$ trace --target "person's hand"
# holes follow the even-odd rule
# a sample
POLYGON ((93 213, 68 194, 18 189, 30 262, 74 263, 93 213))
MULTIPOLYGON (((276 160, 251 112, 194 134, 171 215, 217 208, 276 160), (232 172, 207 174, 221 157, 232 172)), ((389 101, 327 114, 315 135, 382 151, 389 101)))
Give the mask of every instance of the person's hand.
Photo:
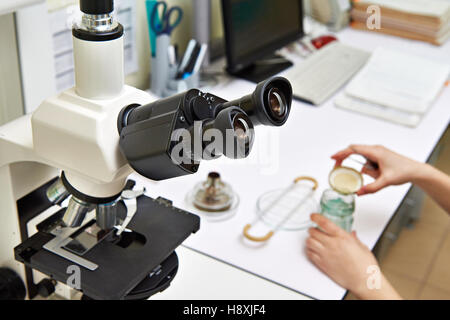
POLYGON ((376 259, 370 250, 356 237, 356 233, 348 233, 320 214, 311 214, 311 220, 317 224, 321 230, 314 228, 309 229, 309 237, 306 242, 306 253, 311 262, 338 284, 352 292, 358 297, 362 299, 399 299, 400 297, 381 273, 376 259), (370 276, 380 278, 375 280, 375 284, 378 280, 379 287, 375 288, 370 288, 370 276))
POLYGON ((360 286, 365 286, 368 277, 367 270, 368 266, 378 266, 376 259, 368 248, 358 240, 355 233, 350 234, 336 225, 331 221, 319 214, 313 214, 310 219, 317 224, 321 230, 314 228, 309 228, 309 237, 306 242, 306 252, 309 259, 322 271, 338 284, 347 289, 353 292, 358 291, 360 286))
POLYGON ((358 196, 374 193, 390 185, 398 185, 413 181, 416 176, 421 170, 422 163, 413 160, 398 154, 382 146, 351 145, 346 149, 339 152, 332 156, 332 159, 336 160, 336 166, 340 166, 346 158, 353 154, 358 154, 363 156, 370 162, 378 164, 378 168, 369 168, 369 166, 364 166, 361 172, 370 176, 376 180, 372 183, 364 186, 357 192, 358 196))

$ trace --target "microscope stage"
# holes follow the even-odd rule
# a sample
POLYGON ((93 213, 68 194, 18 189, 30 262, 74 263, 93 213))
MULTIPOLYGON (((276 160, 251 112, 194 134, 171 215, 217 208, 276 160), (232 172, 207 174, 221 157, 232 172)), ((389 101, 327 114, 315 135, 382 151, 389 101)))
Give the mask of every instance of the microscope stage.
MULTIPOLYGON (((199 217, 174 207, 165 199, 154 199, 143 196, 138 198, 138 209, 133 219, 127 227, 134 232, 124 232, 120 241, 102 241, 82 256, 82 258, 97 264, 98 268, 92 271, 80 266, 80 277, 81 291, 91 299, 123 299, 151 273, 156 268, 163 263, 189 235, 198 231, 200 224, 199 217)), ((43 246, 55 237, 48 232, 40 231, 15 248, 16 259, 24 264, 45 274, 58 281, 65 283, 73 279, 73 266, 78 265, 43 248, 43 246)), ((121 215, 125 216, 126 208, 123 203, 119 203, 118 211, 123 211, 121 215)))

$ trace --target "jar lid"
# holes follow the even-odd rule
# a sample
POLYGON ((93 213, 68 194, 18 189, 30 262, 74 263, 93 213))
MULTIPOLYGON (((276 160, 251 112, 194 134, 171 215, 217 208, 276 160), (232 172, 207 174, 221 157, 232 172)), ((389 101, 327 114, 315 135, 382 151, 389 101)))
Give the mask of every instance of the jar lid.
POLYGON ((362 174, 353 168, 340 166, 332 170, 329 176, 329 183, 332 188, 336 191, 342 194, 351 194, 355 193, 360 190, 363 185, 363 178, 362 174))

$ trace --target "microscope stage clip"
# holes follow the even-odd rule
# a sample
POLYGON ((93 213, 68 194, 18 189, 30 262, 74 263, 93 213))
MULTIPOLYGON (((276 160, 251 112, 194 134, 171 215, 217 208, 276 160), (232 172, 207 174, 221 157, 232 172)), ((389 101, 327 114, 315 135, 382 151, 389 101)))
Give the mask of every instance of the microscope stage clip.
POLYGON ((55 238, 50 241, 43 246, 43 248, 53 253, 77 264, 89 270, 94 271, 98 268, 98 265, 83 258, 64 249, 65 246, 73 240, 70 236, 75 232, 72 228, 62 228, 53 231, 52 233, 55 235, 55 238))
POLYGON ((137 210, 137 198, 145 194, 146 189, 145 188, 138 190, 124 190, 121 195, 121 198, 124 202, 127 209, 127 215, 122 224, 118 229, 118 230, 116 234, 119 237, 126 228, 134 216, 137 210))

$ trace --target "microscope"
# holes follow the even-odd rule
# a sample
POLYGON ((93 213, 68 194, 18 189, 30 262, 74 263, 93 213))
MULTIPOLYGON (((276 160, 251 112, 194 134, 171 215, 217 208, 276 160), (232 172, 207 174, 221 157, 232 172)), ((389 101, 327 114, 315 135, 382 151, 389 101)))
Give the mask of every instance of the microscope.
POLYGON ((149 179, 159 181, 197 172, 201 161, 215 159, 223 155, 235 159, 246 157, 250 153, 255 136, 254 129, 256 125, 281 126, 288 120, 292 99, 292 87, 286 79, 276 76, 259 84, 254 92, 233 102, 195 89, 168 98, 155 101, 145 92, 124 84, 123 57, 123 27, 114 18, 113 0, 80 0, 81 20, 73 25, 73 36, 76 86, 46 100, 34 112, 0 127, 0 203, 2 222, 0 226, 0 299, 19 299, 50 295, 58 284, 66 284, 82 293, 85 299, 145 299, 167 288, 177 273, 178 259, 175 250, 187 237, 199 230, 200 218, 173 206, 171 201, 163 198, 153 199, 145 196, 145 189, 140 189, 128 177, 133 171, 149 179), (41 282, 34 279, 37 273, 42 276, 41 282))

